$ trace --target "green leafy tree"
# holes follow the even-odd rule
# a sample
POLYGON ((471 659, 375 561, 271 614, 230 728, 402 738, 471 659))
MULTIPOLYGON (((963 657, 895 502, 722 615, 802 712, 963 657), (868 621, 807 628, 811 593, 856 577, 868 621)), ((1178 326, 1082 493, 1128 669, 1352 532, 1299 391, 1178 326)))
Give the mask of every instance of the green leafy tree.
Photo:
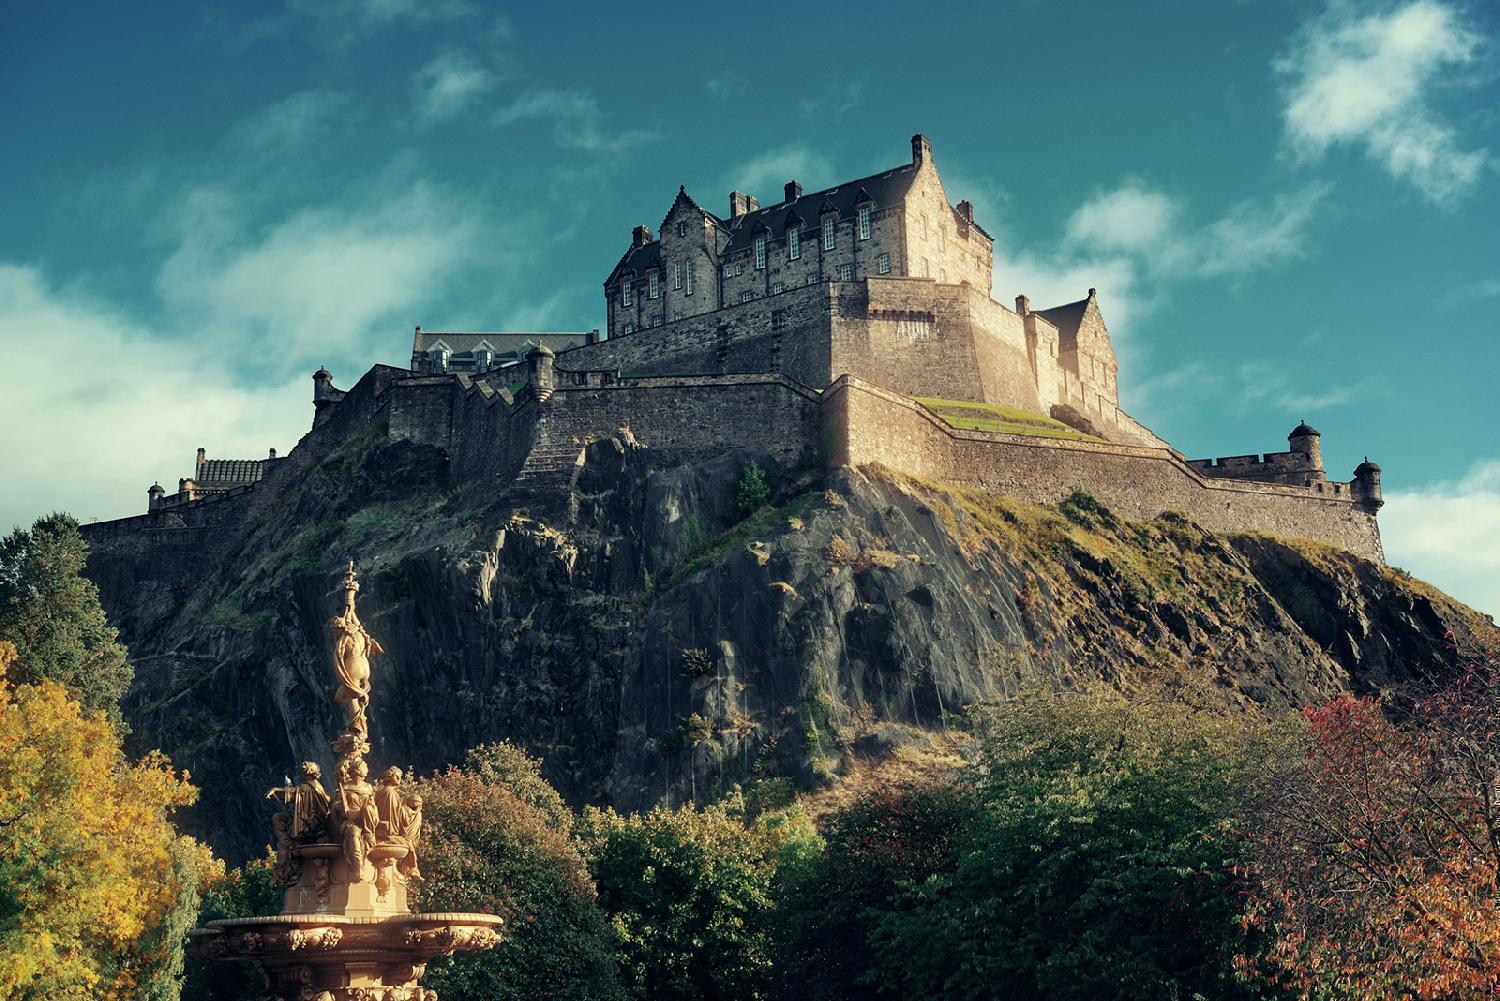
MULTIPOLYGON (((283 890, 274 884, 274 856, 268 846, 264 857, 250 860, 239 868, 210 875, 204 880, 201 904, 198 913, 198 924, 228 918, 240 918, 279 913, 283 906, 283 890)), ((260 995, 261 977, 249 964, 209 960, 188 954, 186 961, 182 1001, 245 1001, 260 995)))
POLYGON ((757 464, 753 463, 744 469, 736 487, 736 503, 743 515, 750 515, 762 507, 770 500, 771 490, 765 471, 757 464))
POLYGON ((1248 849, 1229 820, 1239 787, 1278 735, 1240 715, 1217 715, 1153 697, 1122 696, 1099 687, 1067 696, 1038 691, 977 713, 979 761, 969 779, 983 809, 961 834, 955 869, 909 883, 878 918, 873 935, 876 986, 895 996, 950 999, 1011 998, 1065 999, 1253 998, 1270 996, 1236 977, 1235 957, 1260 947, 1244 940, 1244 890, 1235 874, 1248 849))
POLYGON ((424 982, 447 1001, 532 1001, 536 999, 614 999, 622 996, 614 968, 614 943, 578 847, 570 836, 572 816, 541 775, 537 762, 509 744, 477 747, 462 767, 455 767, 416 783, 425 805, 421 867, 426 880, 416 885, 416 904, 425 910, 497 912, 505 921, 502 943, 490 952, 434 961, 424 982))
POLYGON ((14 643, 19 657, 11 680, 17 684, 34 684, 47 677, 66 686, 88 712, 103 712, 118 729, 121 725, 119 702, 134 676, 124 647, 118 642, 118 631, 110 626, 101 607, 97 588, 83 573, 88 549, 74 519, 67 514, 55 513, 38 519, 28 531, 18 528, 0 540, 0 638, 14 643))
POLYGON ((764 998, 770 979, 770 926, 772 881, 779 857, 813 836, 807 826, 744 822, 731 804, 698 809, 688 807, 622 816, 611 810, 586 809, 579 827, 600 892, 600 903, 612 919, 618 936, 620 973, 633 997, 662 1001, 722 1001, 764 998))

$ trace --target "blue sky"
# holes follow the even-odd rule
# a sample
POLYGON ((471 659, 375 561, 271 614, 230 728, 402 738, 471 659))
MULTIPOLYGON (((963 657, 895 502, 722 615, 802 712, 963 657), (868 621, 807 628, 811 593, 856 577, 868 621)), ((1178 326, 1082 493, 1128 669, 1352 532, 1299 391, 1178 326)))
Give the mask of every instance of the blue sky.
POLYGON ((722 209, 732 187, 775 201, 788 178, 812 189, 906 161, 912 132, 927 132, 952 199, 969 198, 996 241, 995 296, 1053 306, 1097 288, 1121 358, 1121 402, 1192 457, 1274 450, 1304 417, 1322 431, 1329 474, 1345 478, 1366 452, 1385 468, 1389 503, 1382 517, 1390 558, 1487 611, 1500 614, 1500 329, 1500 7, 1457 0, 1072 3, 695 6, 490 5, 464 0, 311 0, 233 5, 9 2, 0 13, 0 334, 9 360, 0 379, 0 525, 62 507, 86 519, 140 512, 151 480, 175 484, 199 444, 226 458, 289 449, 310 422, 310 372, 325 363, 346 386, 373 362, 406 363, 413 325, 436 329, 583 329, 604 325, 600 285, 638 222, 656 226, 680 183, 704 204, 722 209))

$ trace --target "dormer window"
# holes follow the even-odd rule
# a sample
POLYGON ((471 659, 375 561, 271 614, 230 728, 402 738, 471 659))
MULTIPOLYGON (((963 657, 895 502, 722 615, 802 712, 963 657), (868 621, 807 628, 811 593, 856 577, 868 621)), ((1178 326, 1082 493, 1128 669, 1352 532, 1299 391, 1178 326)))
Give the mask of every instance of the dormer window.
POLYGON ((493 353, 488 347, 482 346, 475 349, 473 356, 475 364, 475 368, 477 372, 485 372, 489 370, 493 361, 493 353))
POLYGON ((440 373, 447 372, 449 366, 450 352, 448 348, 444 345, 438 345, 430 353, 432 371, 440 373))
POLYGON ((755 238, 754 244, 755 262, 755 268, 758 270, 764 270, 766 266, 766 239, 764 235, 760 235, 755 238))
POLYGON ((823 250, 832 250, 835 246, 835 218, 832 214, 825 216, 822 220, 822 241, 821 245, 823 250))
POLYGON ((800 230, 795 224, 787 231, 787 242, 789 259, 794 260, 800 259, 800 230))
POLYGON ((629 307, 633 305, 633 290, 632 283, 628 280, 621 285, 621 302, 623 307, 629 307))
POLYGON ((656 272, 652 272, 648 278, 648 297, 653 300, 659 298, 659 280, 656 272))
POLYGON ((869 240, 871 233, 871 208, 867 205, 859 206, 857 215, 858 231, 858 240, 869 240))

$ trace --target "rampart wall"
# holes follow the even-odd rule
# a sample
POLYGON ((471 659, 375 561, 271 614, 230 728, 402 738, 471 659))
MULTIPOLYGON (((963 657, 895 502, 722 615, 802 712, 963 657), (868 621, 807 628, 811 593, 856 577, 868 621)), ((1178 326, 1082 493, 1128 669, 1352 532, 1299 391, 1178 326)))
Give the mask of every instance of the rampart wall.
POLYGON ((879 463, 908 473, 968 485, 1038 503, 1056 502, 1077 486, 1084 487, 1117 513, 1132 519, 1150 519, 1167 510, 1180 512, 1212 531, 1232 533, 1258 531, 1327 543, 1379 562, 1384 556, 1375 515, 1350 499, 1346 489, 1339 494, 1310 492, 1308 488, 1239 480, 1213 480, 1203 477, 1171 449, 1104 443, 1080 442, 955 430, 910 400, 854 379, 840 379, 824 393, 825 419, 830 423, 836 463, 856 464, 879 463))

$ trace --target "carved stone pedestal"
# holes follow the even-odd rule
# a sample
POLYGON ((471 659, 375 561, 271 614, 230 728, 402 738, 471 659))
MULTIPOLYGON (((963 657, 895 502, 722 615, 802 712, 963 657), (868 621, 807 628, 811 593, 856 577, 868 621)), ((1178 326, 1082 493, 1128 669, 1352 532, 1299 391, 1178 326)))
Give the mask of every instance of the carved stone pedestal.
POLYGON ((263 975, 266 997, 278 1001, 436 1001, 436 992, 420 987, 419 980, 431 958, 461 951, 489 949, 499 941, 500 917, 493 915, 461 913, 410 913, 379 918, 338 915, 289 914, 217 921, 189 933, 195 951, 209 958, 253 963, 263 975))

